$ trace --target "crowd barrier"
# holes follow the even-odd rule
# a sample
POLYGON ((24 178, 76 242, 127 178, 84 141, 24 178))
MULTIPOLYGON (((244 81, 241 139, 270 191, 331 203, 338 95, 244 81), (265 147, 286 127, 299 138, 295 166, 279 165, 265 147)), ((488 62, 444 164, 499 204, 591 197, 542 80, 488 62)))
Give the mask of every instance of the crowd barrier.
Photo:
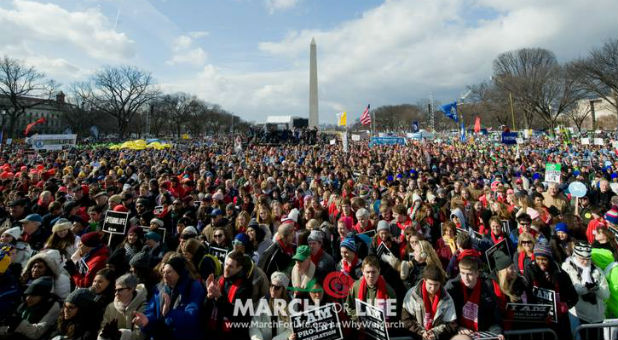
POLYGON ((587 324, 581 325, 576 328, 576 340, 593 340, 597 339, 610 340, 618 340, 618 319, 609 319, 601 323, 587 324))
MULTIPOLYGON (((540 328, 538 329, 512 330, 504 331, 504 335, 507 340, 558 340, 556 333, 552 330, 548 328, 540 328)), ((565 339, 559 339, 562 340, 567 340, 565 339)))

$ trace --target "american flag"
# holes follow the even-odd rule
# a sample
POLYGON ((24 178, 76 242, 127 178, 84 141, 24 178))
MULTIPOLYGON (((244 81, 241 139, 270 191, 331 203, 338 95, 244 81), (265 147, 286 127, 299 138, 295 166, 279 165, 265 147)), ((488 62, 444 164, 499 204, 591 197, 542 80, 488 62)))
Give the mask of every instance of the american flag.
POLYGON ((360 121, 362 125, 370 125, 371 123, 371 117, 369 113, 370 107, 369 103, 366 109, 365 109, 360 118, 360 121))

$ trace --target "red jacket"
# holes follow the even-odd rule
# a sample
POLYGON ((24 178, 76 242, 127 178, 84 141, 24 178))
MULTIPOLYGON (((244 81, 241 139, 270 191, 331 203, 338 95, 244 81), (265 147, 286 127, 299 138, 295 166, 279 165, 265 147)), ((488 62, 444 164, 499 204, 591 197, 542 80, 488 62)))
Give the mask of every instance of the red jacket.
POLYGON ((104 244, 101 248, 94 250, 84 258, 88 270, 84 273, 80 272, 80 264, 77 265, 78 269, 72 276, 74 282, 77 287, 86 288, 90 287, 97 272, 101 269, 105 267, 107 260, 109 256, 109 249, 104 244))

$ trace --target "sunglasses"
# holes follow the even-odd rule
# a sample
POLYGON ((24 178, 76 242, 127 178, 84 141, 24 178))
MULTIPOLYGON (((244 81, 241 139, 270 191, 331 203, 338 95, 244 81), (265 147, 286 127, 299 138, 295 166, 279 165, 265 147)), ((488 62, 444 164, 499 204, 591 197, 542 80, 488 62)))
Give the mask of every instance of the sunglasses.
POLYGON ((216 234, 214 235, 213 236, 213 237, 217 238, 221 238, 224 236, 221 234, 216 234))
POLYGON ((534 242, 530 241, 521 241, 520 243, 523 245, 527 244, 531 244, 534 242))

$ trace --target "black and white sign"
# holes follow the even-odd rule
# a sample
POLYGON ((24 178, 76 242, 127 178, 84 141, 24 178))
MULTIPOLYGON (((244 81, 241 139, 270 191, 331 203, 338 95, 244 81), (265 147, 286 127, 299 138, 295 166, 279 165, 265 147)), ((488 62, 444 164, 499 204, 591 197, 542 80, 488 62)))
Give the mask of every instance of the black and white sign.
POLYGON ((556 291, 538 287, 533 285, 532 292, 535 297, 540 304, 547 304, 551 306, 549 313, 551 320, 556 323, 558 322, 557 310, 556 291))
POLYGON ((164 206, 155 206, 153 212, 156 215, 160 215, 164 210, 164 206))
POLYGON ((375 236, 376 232, 375 228, 374 230, 371 230, 363 232, 362 234, 366 235, 371 238, 373 238, 375 236))
POLYGON ((501 224, 503 233, 505 236, 506 237, 510 234, 511 230, 511 225, 510 220, 500 220, 501 224))
POLYGON ((390 250, 385 244, 386 243, 381 243, 376 250, 376 254, 378 258, 381 258, 382 255, 387 255, 392 254, 390 250))
POLYGON ((365 333, 369 339, 380 340, 389 340, 388 332, 386 327, 384 310, 382 310, 358 299, 355 299, 356 305, 356 313, 360 322, 364 325, 364 329, 365 333))
POLYGON ((490 271, 494 271, 495 267, 495 263, 494 254, 499 251, 502 252, 510 258, 512 258, 512 255, 509 248, 505 237, 501 241, 495 244, 491 247, 485 252, 486 260, 490 271))
POLYGON ((323 306, 296 314, 291 316, 292 328, 297 340, 309 340, 313 339, 328 340, 338 340, 343 338, 341 327, 335 305, 331 303, 323 306))
POLYGON ((128 218, 129 212, 123 212, 107 211, 104 220, 103 231, 111 234, 115 234, 124 235, 126 231, 126 227, 128 226, 128 218))
POLYGON ((222 248, 211 246, 209 252, 211 254, 217 257, 223 265, 225 263, 225 259, 229 251, 229 250, 222 248))
POLYGON ((511 320, 517 322, 544 322, 547 318, 552 308, 552 305, 538 304, 510 303, 507 303, 506 308, 506 317, 511 320))

